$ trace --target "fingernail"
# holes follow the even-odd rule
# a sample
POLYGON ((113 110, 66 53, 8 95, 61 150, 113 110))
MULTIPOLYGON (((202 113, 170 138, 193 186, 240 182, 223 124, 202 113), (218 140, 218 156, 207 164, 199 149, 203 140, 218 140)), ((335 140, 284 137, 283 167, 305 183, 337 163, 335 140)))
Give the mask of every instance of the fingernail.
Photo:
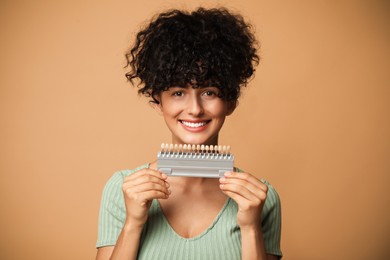
POLYGON ((234 173, 230 172, 226 172, 225 171, 224 176, 230 176, 234 173))
POLYGON ((163 173, 161 173, 161 177, 165 179, 166 177, 167 179, 167 175, 163 173))
POLYGON ((222 183, 226 181, 226 178, 222 177, 221 179, 220 177, 220 182, 222 183))

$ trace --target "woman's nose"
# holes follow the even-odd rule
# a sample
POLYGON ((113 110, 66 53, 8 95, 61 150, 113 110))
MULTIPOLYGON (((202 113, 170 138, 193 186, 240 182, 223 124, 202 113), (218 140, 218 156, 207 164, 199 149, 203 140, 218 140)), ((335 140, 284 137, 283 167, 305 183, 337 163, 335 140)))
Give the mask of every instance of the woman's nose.
POLYGON ((203 114, 204 113, 204 109, 203 108, 202 102, 198 96, 196 95, 192 95, 189 101, 188 108, 188 112, 190 115, 197 116, 197 117, 203 114))

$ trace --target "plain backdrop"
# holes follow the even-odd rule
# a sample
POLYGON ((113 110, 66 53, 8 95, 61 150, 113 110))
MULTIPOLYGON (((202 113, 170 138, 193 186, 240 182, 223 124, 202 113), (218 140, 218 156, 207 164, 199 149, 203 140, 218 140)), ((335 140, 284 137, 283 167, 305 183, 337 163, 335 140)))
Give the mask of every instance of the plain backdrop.
POLYGON ((111 1, 39 0, 1 0, 0 5, 0 206, 0 258, 5 260, 18 259, 94 259, 99 204, 104 184, 115 171, 138 166, 154 159, 162 142, 170 142, 170 135, 162 119, 124 78, 124 55, 139 28, 157 12, 171 8, 185 8, 225 6, 245 16, 253 25, 261 45, 261 61, 255 77, 244 91, 238 109, 227 120, 220 137, 220 143, 231 145, 237 166, 271 182, 281 197, 283 210, 282 249, 286 260, 322 259, 390 259, 390 188, 390 119, 390 72, 390 9, 387 1, 284 1, 236 0, 215 1, 115 0, 111 1))

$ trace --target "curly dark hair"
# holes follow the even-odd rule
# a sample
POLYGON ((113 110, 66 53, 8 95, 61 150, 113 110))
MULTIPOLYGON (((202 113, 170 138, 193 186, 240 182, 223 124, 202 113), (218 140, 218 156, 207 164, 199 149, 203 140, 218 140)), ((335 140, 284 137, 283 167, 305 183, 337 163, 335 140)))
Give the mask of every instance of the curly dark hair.
POLYGON ((211 86, 218 87, 221 93, 220 97, 229 101, 236 101, 240 94, 240 86, 246 86, 254 71, 254 67, 260 62, 257 53, 257 42, 252 31, 252 27, 244 21, 243 17, 237 14, 233 14, 225 8, 211 9, 199 8, 191 13, 175 9, 160 14, 156 17, 142 30, 137 34, 134 46, 126 53, 127 65, 131 70, 125 75, 132 84, 137 77, 141 86, 138 92, 152 98, 152 102, 159 103, 156 97, 162 92, 173 86, 185 86, 189 83, 193 88, 211 86))

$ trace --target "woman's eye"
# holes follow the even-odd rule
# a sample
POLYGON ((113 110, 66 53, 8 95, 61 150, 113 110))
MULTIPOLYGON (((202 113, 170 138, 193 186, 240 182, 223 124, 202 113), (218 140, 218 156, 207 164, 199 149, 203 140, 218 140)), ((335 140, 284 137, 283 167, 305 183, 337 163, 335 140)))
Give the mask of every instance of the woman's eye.
POLYGON ((213 97, 211 96, 217 96, 217 93, 214 91, 208 91, 210 90, 206 91, 203 93, 205 96, 213 97))
POLYGON ((174 96, 179 96, 177 97, 183 96, 184 93, 181 91, 177 91, 172 94, 174 96))

